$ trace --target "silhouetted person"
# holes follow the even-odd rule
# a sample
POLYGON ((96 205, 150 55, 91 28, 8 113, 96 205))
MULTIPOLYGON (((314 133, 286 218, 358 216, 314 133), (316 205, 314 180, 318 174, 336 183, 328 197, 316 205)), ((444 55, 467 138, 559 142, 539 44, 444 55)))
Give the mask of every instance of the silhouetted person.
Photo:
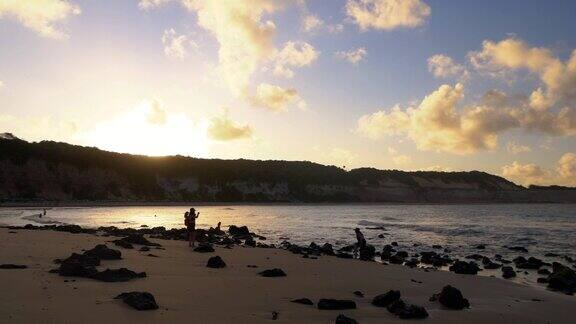
POLYGON ((189 246, 192 247, 195 245, 195 234, 196 218, 198 218, 200 213, 199 212, 197 213, 194 208, 191 208, 190 211, 185 213, 185 224, 187 228, 188 234, 189 246))
POLYGON ((366 248, 367 242, 366 244, 366 240, 359 228, 355 228, 355 230, 354 230, 356 234, 357 243, 359 250, 366 248))

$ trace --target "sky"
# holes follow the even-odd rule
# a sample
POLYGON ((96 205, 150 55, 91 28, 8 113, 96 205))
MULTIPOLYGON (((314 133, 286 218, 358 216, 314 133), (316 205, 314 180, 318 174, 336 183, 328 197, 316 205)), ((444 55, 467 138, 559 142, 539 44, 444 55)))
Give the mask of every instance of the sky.
POLYGON ((372 167, 383 169, 448 171, 479 170, 500 175, 521 185, 576 185, 576 12, 576 1, 504 0, 500 1, 387 0, 0 0, 0 130, 30 141, 55 140, 114 151, 158 156, 178 154, 203 158, 305 160, 347 168, 372 167))

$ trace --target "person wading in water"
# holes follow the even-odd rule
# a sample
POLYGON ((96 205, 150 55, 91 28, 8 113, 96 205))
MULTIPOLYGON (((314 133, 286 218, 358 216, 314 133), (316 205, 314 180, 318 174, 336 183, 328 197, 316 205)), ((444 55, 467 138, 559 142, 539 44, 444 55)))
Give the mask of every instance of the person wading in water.
POLYGON ((190 211, 185 213, 184 218, 185 216, 185 224, 187 228, 188 234, 189 247, 193 247, 195 244, 195 234, 196 218, 198 218, 200 213, 196 212, 194 208, 190 208, 190 211))

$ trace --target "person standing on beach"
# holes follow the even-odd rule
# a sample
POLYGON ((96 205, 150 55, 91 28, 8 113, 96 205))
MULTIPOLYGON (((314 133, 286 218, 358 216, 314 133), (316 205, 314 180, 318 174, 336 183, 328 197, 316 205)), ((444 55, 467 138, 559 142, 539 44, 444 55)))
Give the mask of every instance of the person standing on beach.
POLYGON ((357 239, 357 243, 359 250, 361 250, 365 249, 367 244, 364 236, 360 230, 359 228, 355 228, 356 237, 357 239))
POLYGON ((194 208, 190 208, 190 211, 185 213, 185 224, 187 228, 188 234, 189 247, 193 247, 195 244, 195 232, 196 218, 198 218, 200 213, 196 212, 194 208))

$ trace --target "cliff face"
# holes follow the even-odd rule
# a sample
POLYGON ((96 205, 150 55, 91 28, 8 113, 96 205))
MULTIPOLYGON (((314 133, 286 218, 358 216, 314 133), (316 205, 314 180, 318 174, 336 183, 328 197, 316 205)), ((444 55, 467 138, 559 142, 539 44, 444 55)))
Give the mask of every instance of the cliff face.
POLYGON ((306 162, 196 159, 178 156, 157 158, 107 152, 96 149, 52 142, 30 143, 13 138, 0 138, 0 203, 39 201, 70 202, 82 201, 139 202, 201 201, 212 202, 402 202, 427 203, 500 202, 576 202, 576 190, 568 188, 547 188, 541 187, 529 189, 518 186, 500 177, 481 172, 407 172, 391 170, 387 171, 365 168, 346 171, 335 167, 306 162))

